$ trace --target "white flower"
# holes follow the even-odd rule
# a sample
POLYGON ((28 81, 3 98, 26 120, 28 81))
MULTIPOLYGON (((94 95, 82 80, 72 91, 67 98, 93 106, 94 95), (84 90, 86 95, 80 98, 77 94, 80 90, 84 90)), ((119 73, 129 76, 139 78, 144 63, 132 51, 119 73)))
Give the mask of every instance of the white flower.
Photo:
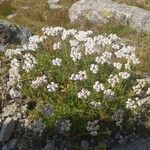
POLYGON ((96 120, 92 122, 90 121, 88 121, 87 127, 87 131, 90 132, 91 135, 93 136, 97 136, 99 128, 98 121, 99 120, 96 120))
POLYGON ((76 74, 72 74, 70 78, 70 80, 77 81, 77 80, 82 81, 87 79, 87 76, 86 71, 81 71, 83 70, 80 71, 76 74))
POLYGON ((150 95, 150 87, 149 87, 146 93, 148 95, 150 95))
POLYGON ((97 56, 95 60, 97 63, 106 64, 104 63, 110 64, 111 62, 110 61, 112 57, 112 53, 107 51, 106 51, 101 55, 103 56, 97 56))
POLYGON ((20 91, 16 90, 15 88, 11 88, 9 92, 11 98, 14 99, 22 97, 21 96, 21 95, 20 91))
POLYGON ((113 66, 119 70, 121 70, 122 66, 123 65, 119 62, 116 63, 115 61, 113 64, 113 66))
POLYGON ((58 43, 54 43, 53 46, 53 50, 60 50, 61 44, 60 42, 56 42, 58 43))
POLYGON ((99 109, 101 106, 101 102, 92 101, 90 104, 91 104, 94 109, 99 109))
POLYGON ((57 84, 53 82, 51 82, 51 83, 47 85, 47 88, 49 92, 53 92, 57 90, 58 88, 58 84, 57 84))
POLYGON ((120 71, 119 76, 124 79, 128 79, 130 76, 131 75, 127 72, 121 72, 120 71))
POLYGON ((61 66, 62 60, 59 58, 54 59, 52 60, 52 64, 55 66, 61 66))
POLYGON ((95 74, 97 74, 98 70, 98 65, 94 64, 91 64, 90 71, 91 71, 95 74))
POLYGON ((101 83, 98 82, 100 81, 96 81, 93 86, 93 89, 97 92, 104 91, 105 89, 104 85, 101 83))
POLYGON ((141 94, 143 88, 144 88, 146 84, 146 80, 144 79, 137 79, 138 84, 132 87, 133 90, 135 94, 139 94, 137 95, 141 94))
POLYGON ((62 132, 66 132, 70 131, 71 125, 71 124, 70 120, 65 120, 61 122, 61 127, 60 128, 62 132))
POLYGON ((120 80, 118 76, 119 75, 113 75, 115 76, 111 75, 110 75, 108 79, 108 84, 109 82, 112 87, 113 87, 120 82, 120 80))
POLYGON ((23 55, 24 61, 24 65, 23 63, 22 67, 26 72, 30 72, 28 71, 32 70, 35 65, 36 64, 37 64, 35 57, 34 57, 29 53, 25 53, 27 54, 23 55))
POLYGON ((16 83, 17 85, 20 80, 19 68, 20 66, 19 61, 15 58, 13 59, 12 59, 10 63, 9 76, 9 81, 7 82, 7 86, 10 87, 12 87, 16 85, 16 83))
POLYGON ((104 95, 110 99, 112 99, 114 95, 114 92, 110 89, 105 89, 104 91, 104 95))
POLYGON ((47 83, 47 78, 44 74, 43 76, 35 78, 37 79, 31 82, 33 83, 31 85, 33 88, 37 88, 42 85, 46 83, 47 83))
POLYGON ((88 97, 89 95, 90 97, 90 91, 86 90, 87 89, 83 89, 77 94, 78 96, 78 98, 83 99, 87 99, 88 97))
POLYGON ((71 50, 70 56, 74 62, 78 60, 81 60, 82 53, 80 51, 80 47, 79 46, 77 47, 72 47, 71 50))

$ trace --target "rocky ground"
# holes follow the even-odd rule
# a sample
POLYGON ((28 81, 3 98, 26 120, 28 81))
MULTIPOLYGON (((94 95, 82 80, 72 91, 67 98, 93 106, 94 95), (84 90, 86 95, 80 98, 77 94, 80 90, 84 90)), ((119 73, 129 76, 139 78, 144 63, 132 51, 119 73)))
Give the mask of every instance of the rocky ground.
MULTIPOLYGON (((0 3, 0 82, 0 101, 1 105, 0 112, 0 127, 1 131, 0 136, 0 149, 5 150, 43 150, 52 150, 56 149, 61 150, 70 149, 68 150, 77 149, 91 149, 104 150, 108 149, 117 150, 150 150, 150 141, 148 137, 150 136, 150 118, 146 123, 139 127, 139 130, 143 131, 143 134, 139 135, 132 134, 126 137, 130 140, 131 144, 126 143, 119 141, 117 145, 113 143, 115 139, 111 139, 108 141, 101 141, 96 143, 91 139, 90 141, 82 139, 78 140, 74 146, 70 145, 72 141, 64 136, 57 134, 51 138, 47 137, 45 132, 42 136, 36 134, 35 130, 43 130, 44 126, 40 120, 32 126, 29 123, 28 115, 36 106, 36 102, 25 97, 17 100, 12 100, 7 90, 6 84, 9 78, 8 71, 10 62, 2 56, 7 48, 21 45, 27 42, 29 37, 32 35, 41 33, 40 29, 44 26, 63 26, 69 28, 88 29, 92 30, 96 33, 116 33, 125 40, 123 41, 137 47, 138 54, 142 61, 140 67, 136 69, 138 76, 143 75, 149 82, 150 72, 150 50, 150 2, 147 0, 137 0, 133 3, 130 1, 125 1, 127 4, 123 4, 125 0, 100 0, 102 1, 94 0, 47 0, 7 0, 9 1, 2 0, 0 3)), ((48 107, 47 112, 51 114, 51 108, 48 107)))

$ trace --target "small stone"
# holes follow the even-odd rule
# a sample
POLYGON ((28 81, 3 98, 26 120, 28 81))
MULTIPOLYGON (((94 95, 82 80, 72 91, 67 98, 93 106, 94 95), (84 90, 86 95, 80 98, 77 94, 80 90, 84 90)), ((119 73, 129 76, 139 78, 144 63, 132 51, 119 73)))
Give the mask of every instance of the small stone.
POLYGON ((81 143, 81 147, 84 149, 88 149, 89 147, 89 142, 85 140, 82 140, 81 143))
POLYGON ((48 0, 48 3, 51 4, 56 4, 61 1, 59 0, 48 0))
POLYGON ((11 20, 13 18, 17 16, 16 12, 15 14, 11 14, 7 16, 7 19, 11 20))
POLYGON ((15 127, 15 122, 11 117, 7 117, 4 123, 3 124, 1 131, 1 135, 0 140, 1 142, 5 142, 9 140, 11 137, 14 131, 15 127))
POLYGON ((50 4, 50 8, 53 9, 59 9, 64 7, 58 4, 50 4))

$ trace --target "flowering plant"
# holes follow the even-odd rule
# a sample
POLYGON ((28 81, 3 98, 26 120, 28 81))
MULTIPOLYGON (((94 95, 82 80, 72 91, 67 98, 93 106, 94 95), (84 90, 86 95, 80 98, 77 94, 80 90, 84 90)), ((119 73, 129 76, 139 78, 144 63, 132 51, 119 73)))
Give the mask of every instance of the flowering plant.
POLYGON ((38 106, 34 115, 37 118, 41 118, 47 128, 54 126, 57 121, 61 119, 68 120, 61 123, 63 131, 66 131, 76 135, 84 133, 88 135, 100 137, 102 135, 109 136, 119 131, 128 131, 137 123, 137 115, 140 116, 142 112, 147 112, 147 109, 150 103, 150 92, 149 86, 145 79, 138 79, 134 72, 134 67, 140 63, 139 59, 137 58, 135 48, 131 46, 126 46, 119 37, 114 34, 111 34, 107 36, 99 35, 95 36, 92 31, 80 31, 73 29, 68 30, 61 27, 43 27, 43 36, 35 36, 30 37, 29 42, 21 47, 13 50, 9 48, 6 52, 5 55, 11 59, 11 66, 9 73, 8 90, 10 90, 10 96, 14 99, 23 96, 29 97, 31 99, 36 99, 38 106), (53 115, 44 115, 41 110, 46 105, 51 105, 53 108, 53 115), (16 60, 19 56, 23 59, 16 60))

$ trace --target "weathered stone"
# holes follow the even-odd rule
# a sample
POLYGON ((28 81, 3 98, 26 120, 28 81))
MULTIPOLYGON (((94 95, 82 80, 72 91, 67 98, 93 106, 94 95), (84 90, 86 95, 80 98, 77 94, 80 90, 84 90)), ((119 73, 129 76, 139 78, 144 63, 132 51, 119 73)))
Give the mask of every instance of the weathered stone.
POLYGON ((60 3, 60 0, 48 0, 49 7, 52 9, 57 9, 64 8, 64 6, 58 4, 59 1, 60 3))
POLYGON ((4 21, 0 20, 0 44, 8 44, 6 43, 13 44, 22 44, 27 42, 29 37, 32 35, 33 35, 28 29, 17 25, 9 22, 8 21, 4 21))
POLYGON ((146 139, 139 139, 137 140, 133 143, 125 145, 121 145, 114 147, 116 148, 110 149, 113 150, 150 150, 150 140, 146 139))
POLYGON ((59 0, 48 0, 49 5, 50 4, 54 4, 55 2, 55 4, 61 1, 59 0))
POLYGON ((5 144, 2 148, 2 150, 14 150, 16 147, 17 139, 12 139, 12 140, 5 144))
POLYGON ((150 32, 150 11, 145 10, 137 7, 131 6, 124 4, 119 4, 110 0, 81 0, 72 5, 72 6, 69 11, 69 15, 71 22, 75 22, 79 23, 83 21, 83 20, 91 22, 91 23, 104 24, 108 23, 111 20, 116 20, 120 23, 124 25, 128 25, 134 29, 141 32, 150 32))
POLYGON ((15 127, 15 122, 11 117, 7 117, 4 123, 3 124, 1 131, 1 135, 0 140, 1 142, 5 142, 9 140, 11 137, 14 131, 15 127))

